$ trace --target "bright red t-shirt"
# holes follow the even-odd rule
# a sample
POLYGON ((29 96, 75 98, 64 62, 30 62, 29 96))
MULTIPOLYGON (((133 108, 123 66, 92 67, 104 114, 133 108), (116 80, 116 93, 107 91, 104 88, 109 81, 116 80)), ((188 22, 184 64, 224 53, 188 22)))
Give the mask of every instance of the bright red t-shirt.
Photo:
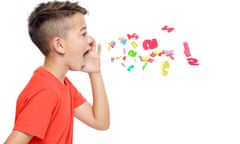
POLYGON ((84 103, 86 100, 76 88, 72 84, 66 76, 64 80, 64 84, 59 81, 56 77, 42 67, 39 67, 34 73, 30 80, 26 86, 20 94, 17 101, 15 122, 14 129, 20 131, 30 134, 34 136, 30 142, 30 144, 72 144, 73 134, 73 126, 74 108, 84 103))

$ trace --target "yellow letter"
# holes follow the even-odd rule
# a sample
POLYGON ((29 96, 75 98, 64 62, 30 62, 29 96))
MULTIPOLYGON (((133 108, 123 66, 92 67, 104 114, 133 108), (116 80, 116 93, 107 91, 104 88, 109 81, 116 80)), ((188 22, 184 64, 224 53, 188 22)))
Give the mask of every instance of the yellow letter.
POLYGON ((165 69, 167 69, 171 66, 170 65, 168 61, 164 61, 162 64, 161 69, 161 73, 163 76, 167 76, 168 75, 168 71, 165 69))

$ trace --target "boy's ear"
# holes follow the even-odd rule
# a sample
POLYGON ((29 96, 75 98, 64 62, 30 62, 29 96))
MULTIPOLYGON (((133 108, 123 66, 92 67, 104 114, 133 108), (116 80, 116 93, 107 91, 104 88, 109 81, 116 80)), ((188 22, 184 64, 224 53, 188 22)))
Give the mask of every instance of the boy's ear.
POLYGON ((65 53, 65 47, 64 49, 63 43, 60 37, 56 37, 52 40, 53 50, 57 53, 58 53, 62 55, 65 53))

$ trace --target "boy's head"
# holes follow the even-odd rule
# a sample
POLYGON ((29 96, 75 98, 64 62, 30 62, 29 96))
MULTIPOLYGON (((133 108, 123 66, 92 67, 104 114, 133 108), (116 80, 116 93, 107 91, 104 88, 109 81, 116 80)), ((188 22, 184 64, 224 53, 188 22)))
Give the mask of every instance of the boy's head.
POLYGON ((51 50, 49 42, 55 37, 66 37, 68 31, 73 25, 72 21, 69 19, 71 18, 77 13, 84 15, 88 13, 86 9, 80 6, 79 6, 77 2, 73 3, 68 1, 63 2, 57 1, 51 1, 53 2, 41 3, 34 9, 34 10, 29 17, 28 22, 28 29, 30 37, 33 42, 40 50, 45 56, 47 56, 51 50))
POLYGON ((73 3, 68 1, 60 2, 55 0, 55 1, 44 3, 39 4, 34 10, 29 17, 29 25, 28 23, 29 34, 33 42, 47 58, 52 59, 52 57, 61 57, 62 61, 62 64, 71 70, 81 70, 81 67, 85 65, 85 56, 89 51, 91 46, 95 43, 94 39, 87 34, 87 28, 84 16, 88 13, 86 9, 80 6, 79 6, 77 2, 73 3))

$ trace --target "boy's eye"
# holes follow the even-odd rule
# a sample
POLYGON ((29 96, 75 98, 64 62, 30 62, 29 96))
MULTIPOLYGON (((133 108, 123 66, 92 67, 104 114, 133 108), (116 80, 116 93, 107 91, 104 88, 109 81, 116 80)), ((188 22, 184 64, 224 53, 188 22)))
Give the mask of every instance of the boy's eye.
POLYGON ((87 35, 87 32, 86 32, 81 35, 84 37, 87 35))

